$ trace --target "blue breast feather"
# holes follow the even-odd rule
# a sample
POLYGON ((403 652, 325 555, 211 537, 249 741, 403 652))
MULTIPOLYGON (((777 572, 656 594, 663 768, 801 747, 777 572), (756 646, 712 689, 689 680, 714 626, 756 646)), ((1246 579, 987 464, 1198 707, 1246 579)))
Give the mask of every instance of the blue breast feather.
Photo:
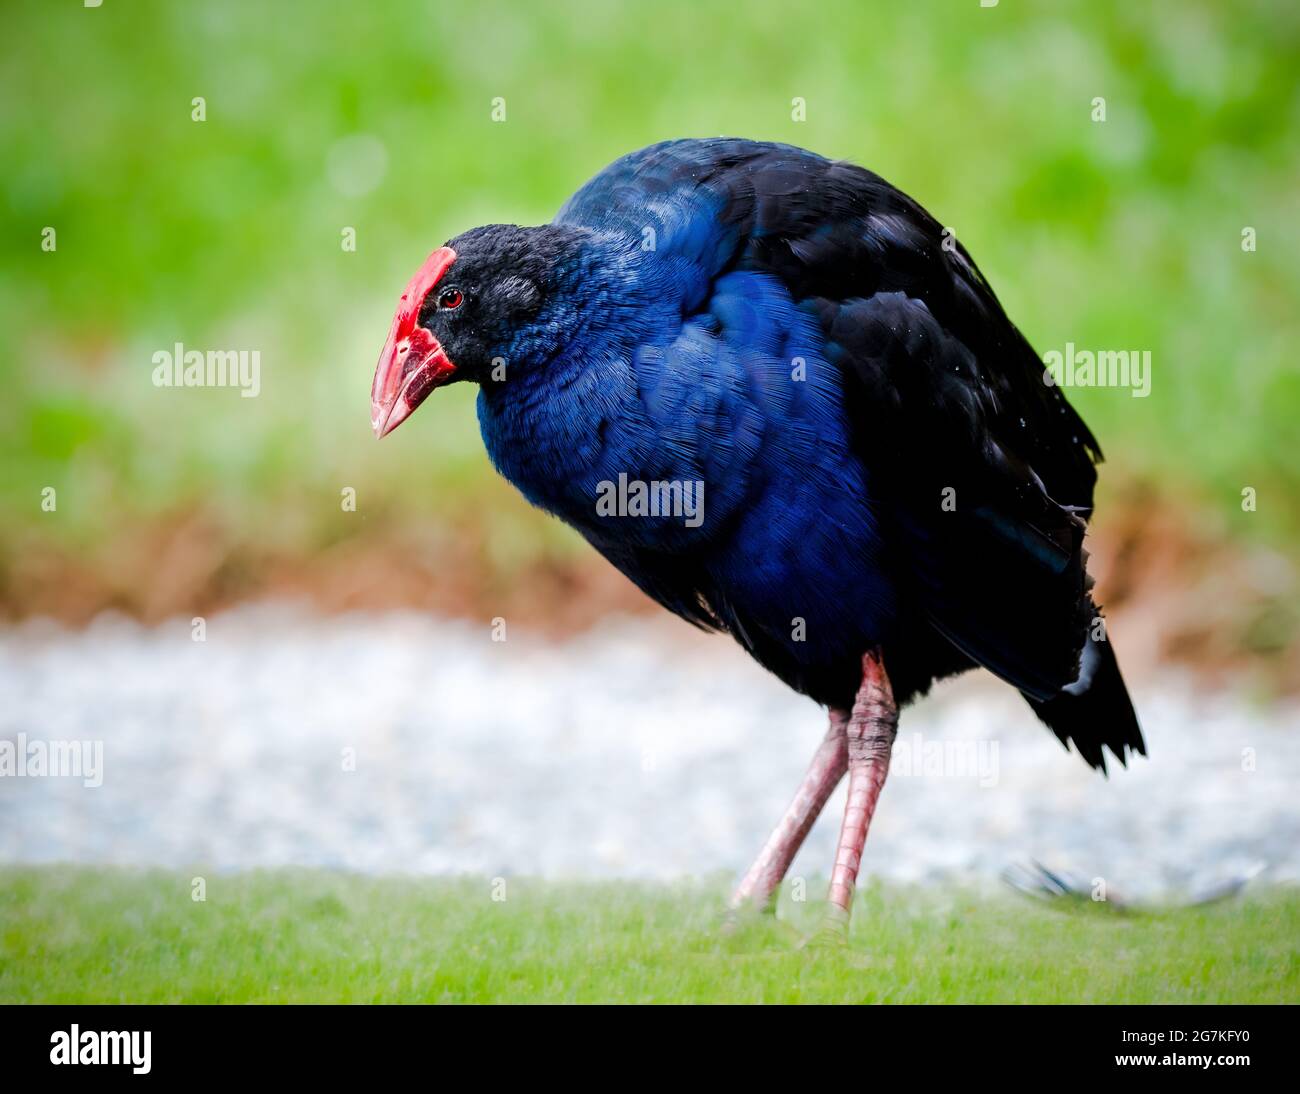
MULTIPOLYGON (((884 637, 894 618, 892 586, 885 578, 865 469, 851 451, 838 371, 827 361, 820 328, 768 274, 742 270, 711 277, 726 251, 725 228, 701 206, 707 195, 696 189, 684 195, 695 216, 659 234, 657 251, 643 252, 640 233, 608 236, 624 256, 634 255, 634 275, 652 300, 624 322, 587 335, 542 371, 515 380, 507 399, 480 394, 479 412, 484 441, 494 464, 529 500, 570 523, 645 589, 650 580, 636 570, 679 566, 701 575, 706 594, 723 616, 740 618, 786 648, 797 662, 815 664, 855 654, 884 637), (601 515, 596 501, 621 478, 646 483, 700 484, 703 520, 694 527, 678 513, 644 516, 601 515)), ((674 210, 665 205, 656 211, 662 227, 674 210)))

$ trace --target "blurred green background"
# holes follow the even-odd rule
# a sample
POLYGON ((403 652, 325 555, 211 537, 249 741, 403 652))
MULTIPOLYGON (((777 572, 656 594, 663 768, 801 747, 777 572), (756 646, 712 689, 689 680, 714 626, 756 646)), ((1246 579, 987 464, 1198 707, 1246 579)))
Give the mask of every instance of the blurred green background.
POLYGON ((867 165, 921 201, 969 247, 1012 317, 1041 352, 1066 345, 1152 351, 1151 397, 1108 388, 1070 392, 1107 451, 1097 528, 1101 554, 1128 559, 1134 587, 1146 572, 1181 584, 1193 623, 1165 643, 1175 652, 1229 611, 1231 639, 1206 649, 1274 656, 1293 647, 1300 469, 1300 243, 1296 228, 1300 151, 1300 8, 1291 3, 879 3, 415 3, 105 3, 5 3, 0 98, 4 235, 0 423, 0 605, 9 616, 48 612, 79 619, 110 606, 152 617, 288 588, 335 607, 404 601, 469 611, 481 600, 518 602, 527 588, 621 598, 570 533, 529 510, 487 467, 467 385, 440 392, 408 427, 377 446, 369 431, 369 380, 401 287, 430 249, 477 222, 544 222, 580 183, 619 154, 670 136, 731 134, 786 141, 867 165), (152 354, 179 341, 191 348, 260 350, 263 392, 154 388, 152 354), (357 490, 357 512, 342 511, 340 490, 357 490), (57 489, 57 512, 42 511, 41 490, 57 489), (1242 488, 1257 490, 1257 512, 1242 511, 1242 488), (1242 251, 1242 228, 1256 230, 1257 250, 1242 251), (41 249, 45 227, 56 228, 57 250, 41 249), (792 121, 793 98, 806 100, 806 121, 792 121), (1094 97, 1106 99, 1106 121, 1092 120, 1094 97), (506 121, 492 121, 494 98, 505 99, 506 121), (346 227, 356 229, 356 251, 340 246, 346 227), (200 95, 207 120, 191 120, 200 95))

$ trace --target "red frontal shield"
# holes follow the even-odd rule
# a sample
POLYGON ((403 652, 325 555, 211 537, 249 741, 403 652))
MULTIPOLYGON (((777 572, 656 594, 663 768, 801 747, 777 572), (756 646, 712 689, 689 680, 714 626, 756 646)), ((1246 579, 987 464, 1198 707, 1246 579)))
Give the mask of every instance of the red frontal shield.
POLYGON ((441 247, 429 256, 407 285, 400 299, 387 340, 378 362, 372 387, 372 426, 377 437, 384 436, 405 420, 432 390, 448 381, 455 372, 455 367, 436 338, 428 330, 417 325, 418 316, 426 298, 456 259, 456 254, 450 247, 441 247))

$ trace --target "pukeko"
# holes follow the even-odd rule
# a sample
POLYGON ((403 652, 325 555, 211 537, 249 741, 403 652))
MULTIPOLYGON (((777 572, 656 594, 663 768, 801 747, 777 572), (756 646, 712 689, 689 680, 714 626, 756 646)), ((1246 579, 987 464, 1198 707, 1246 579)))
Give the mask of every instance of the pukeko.
POLYGON ((863 168, 786 145, 737 139, 667 141, 630 154, 598 173, 544 226, 493 225, 472 229, 433 252, 403 292, 374 380, 371 405, 376 435, 391 432, 437 387, 464 380, 480 384, 476 409, 490 461, 529 501, 567 522, 650 597, 700 628, 728 632, 767 670, 829 710, 829 729, 791 805, 732 898, 732 907, 767 909, 802 840, 847 770, 850 789, 830 886, 829 923, 840 934, 847 924, 865 838, 888 768, 899 706, 925 693, 934 681, 981 665, 1020 691, 1043 723, 1091 765, 1105 771, 1104 746, 1122 762, 1145 745, 1091 588, 1083 542, 1101 450, 961 245, 912 199, 863 168))

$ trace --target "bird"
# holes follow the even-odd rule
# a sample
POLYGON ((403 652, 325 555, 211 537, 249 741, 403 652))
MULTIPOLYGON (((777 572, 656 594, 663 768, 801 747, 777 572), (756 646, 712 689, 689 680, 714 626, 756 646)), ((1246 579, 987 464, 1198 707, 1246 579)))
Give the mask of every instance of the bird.
POLYGON ((432 251, 402 292, 372 383, 372 428, 383 438, 439 387, 475 382, 481 436, 492 465, 531 503, 567 523, 650 598, 699 629, 730 634, 764 669, 827 710, 827 730, 791 803, 728 903, 732 914, 773 911, 780 884, 809 830, 844 777, 849 783, 821 934, 844 939, 867 835, 885 781, 900 708, 926 694, 935 681, 982 667, 1016 689, 1061 743, 1104 774, 1107 750, 1123 765, 1147 748, 1093 589, 1084 542, 1102 450, 961 243, 917 202, 868 169, 786 144, 732 138, 666 140, 621 157, 580 186, 549 224, 476 226, 432 251))

